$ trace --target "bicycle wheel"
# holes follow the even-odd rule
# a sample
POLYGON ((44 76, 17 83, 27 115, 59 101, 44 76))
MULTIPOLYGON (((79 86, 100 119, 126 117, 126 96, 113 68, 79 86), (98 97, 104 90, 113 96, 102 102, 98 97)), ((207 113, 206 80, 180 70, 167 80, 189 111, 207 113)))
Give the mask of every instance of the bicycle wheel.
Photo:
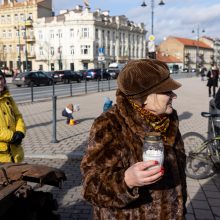
POLYGON ((194 132, 188 132, 182 136, 184 143, 185 151, 187 156, 186 161, 186 167, 185 172, 188 177, 195 179, 202 179, 206 178, 210 176, 213 165, 213 164, 209 155, 210 152, 208 144, 205 144, 205 137, 198 133, 194 132))
POLYGON ((211 171, 213 167, 213 164, 210 157, 209 158, 208 153, 204 152, 189 152, 189 156, 187 156, 186 161, 186 167, 185 172, 188 177, 195 179, 204 179, 212 175, 213 174, 211 171))
POLYGON ((194 151, 195 148, 202 145, 202 143, 204 143, 206 139, 205 138, 205 137, 200 134, 196 132, 188 132, 183 135, 182 134, 182 138, 184 143, 185 152, 188 157, 189 152, 194 151))

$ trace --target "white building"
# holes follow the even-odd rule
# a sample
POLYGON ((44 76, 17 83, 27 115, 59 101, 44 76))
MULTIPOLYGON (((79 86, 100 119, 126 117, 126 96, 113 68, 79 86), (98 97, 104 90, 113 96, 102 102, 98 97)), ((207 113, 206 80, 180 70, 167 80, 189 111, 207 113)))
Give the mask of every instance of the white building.
POLYGON ((107 67, 109 63, 116 62, 122 63, 126 62, 130 59, 136 59, 145 58, 146 49, 146 31, 144 28, 144 24, 135 24, 127 19, 125 16, 110 16, 108 11, 95 10, 95 12, 91 12, 89 8, 82 9, 84 8, 81 6, 76 6, 76 9, 61 11, 58 16, 40 18, 34 23, 34 27, 36 42, 35 48, 36 56, 36 60, 33 65, 33 69, 53 70, 62 69, 69 69, 76 70, 100 67, 100 65, 107 67))

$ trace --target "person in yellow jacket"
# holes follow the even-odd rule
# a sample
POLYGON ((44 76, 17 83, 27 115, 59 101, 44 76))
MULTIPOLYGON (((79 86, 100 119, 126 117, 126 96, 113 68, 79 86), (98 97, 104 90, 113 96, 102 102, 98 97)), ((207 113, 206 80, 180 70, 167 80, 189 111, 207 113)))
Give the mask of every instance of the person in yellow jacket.
POLYGON ((0 71, 0 163, 6 162, 10 162, 17 163, 22 161, 24 157, 24 154, 23 149, 21 145, 22 139, 24 138, 26 130, 24 121, 20 112, 10 93, 7 88, 4 74, 0 71))

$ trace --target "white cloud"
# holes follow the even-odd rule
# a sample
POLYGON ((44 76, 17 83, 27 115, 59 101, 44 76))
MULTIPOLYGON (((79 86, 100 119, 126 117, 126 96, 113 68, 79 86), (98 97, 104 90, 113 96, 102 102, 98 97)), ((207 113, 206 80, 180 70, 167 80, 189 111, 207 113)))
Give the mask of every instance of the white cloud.
MULTIPOLYGON (((194 4, 196 2, 191 0, 184 1, 184 4, 171 4, 177 2, 176 0, 170 0, 165 6, 160 7, 155 4, 154 13, 154 33, 159 41, 165 37, 170 35, 191 38, 195 38, 195 34, 192 34, 192 29, 196 29, 199 25, 201 28, 199 33, 202 35, 202 29, 207 30, 205 35, 213 37, 220 37, 220 30, 219 26, 220 16, 220 4, 210 5, 198 4, 203 1, 196 1, 198 3, 194 4)), ((135 22, 146 21, 148 30, 150 33, 151 21, 151 9, 149 5, 148 10, 140 8, 136 8, 128 11, 127 16, 135 22)))

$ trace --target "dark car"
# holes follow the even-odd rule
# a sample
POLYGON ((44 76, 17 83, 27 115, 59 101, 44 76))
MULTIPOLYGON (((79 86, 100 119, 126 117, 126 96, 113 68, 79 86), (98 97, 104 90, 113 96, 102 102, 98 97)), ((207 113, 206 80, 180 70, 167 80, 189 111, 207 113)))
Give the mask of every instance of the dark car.
POLYGON ((116 68, 110 68, 107 70, 110 75, 111 78, 113 79, 117 79, 118 75, 119 75, 120 69, 116 68))
POLYGON ((91 69, 87 70, 84 74, 85 79, 89 80, 90 79, 101 80, 102 78, 105 79, 109 80, 111 77, 109 73, 108 73, 106 69, 91 69))
POLYGON ((81 82, 81 78, 80 75, 77 74, 77 73, 70 70, 59 70, 54 72, 54 76, 55 78, 57 74, 59 81, 66 83, 70 83, 72 81, 77 81, 75 82, 79 83, 81 82))
POLYGON ((85 79, 84 78, 85 72, 88 70, 79 70, 75 72, 81 77, 81 80, 85 79))
POLYGON ((13 78, 12 83, 18 87, 25 86, 25 85, 30 86, 32 86, 37 85, 35 86, 44 85, 52 85, 53 83, 53 79, 46 75, 44 72, 40 71, 29 71, 31 72, 26 72, 18 74, 18 75, 13 78))
POLYGON ((44 72, 47 76, 53 79, 54 84, 55 84, 60 81, 59 76, 59 74, 55 74, 54 71, 47 71, 45 72, 44 72))

